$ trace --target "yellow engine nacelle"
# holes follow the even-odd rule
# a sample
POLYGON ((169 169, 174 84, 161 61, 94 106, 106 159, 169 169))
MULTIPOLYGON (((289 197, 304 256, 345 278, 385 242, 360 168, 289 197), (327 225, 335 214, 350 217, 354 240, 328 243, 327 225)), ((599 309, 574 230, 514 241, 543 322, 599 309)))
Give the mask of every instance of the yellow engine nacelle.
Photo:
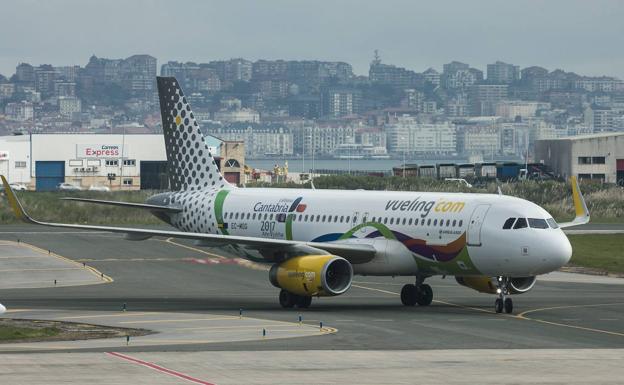
POLYGON ((270 282, 275 286, 297 295, 306 296, 333 296, 341 294, 348 290, 351 285, 353 277, 353 269, 350 263, 342 257, 331 255, 307 255, 309 256, 294 257, 278 264, 273 265, 269 273, 270 282))
MULTIPOLYGON (((483 293, 493 294, 497 294, 496 278, 484 276, 456 276, 456 280, 459 284, 483 293)), ((536 281, 535 275, 530 277, 520 277, 510 278, 508 282, 508 287, 507 287, 509 294, 521 294, 531 290, 536 281)))
POLYGON ((467 276, 465 277, 455 277, 457 282, 462 285, 483 293, 496 294, 496 290, 497 288, 495 282, 491 277, 481 276, 467 276))

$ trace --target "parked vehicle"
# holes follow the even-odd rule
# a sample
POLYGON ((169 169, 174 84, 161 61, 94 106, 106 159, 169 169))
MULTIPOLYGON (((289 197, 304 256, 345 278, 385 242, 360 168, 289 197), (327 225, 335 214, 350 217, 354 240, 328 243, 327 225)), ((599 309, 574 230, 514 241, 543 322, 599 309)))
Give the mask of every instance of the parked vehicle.
POLYGON ((107 186, 99 185, 91 185, 88 190, 91 191, 110 192, 110 188, 107 186))
POLYGON ((57 190, 62 191, 82 191, 82 188, 79 186, 74 185, 69 183, 59 183, 57 186, 57 190))
POLYGON ((27 186, 21 183, 10 183, 11 188, 15 191, 26 191, 28 190, 27 186))

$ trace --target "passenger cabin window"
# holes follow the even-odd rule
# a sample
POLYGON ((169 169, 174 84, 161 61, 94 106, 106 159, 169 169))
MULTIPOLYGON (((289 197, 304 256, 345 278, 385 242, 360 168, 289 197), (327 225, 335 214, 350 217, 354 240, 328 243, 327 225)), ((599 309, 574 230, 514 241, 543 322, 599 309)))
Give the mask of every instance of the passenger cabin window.
POLYGON ((551 228, 555 229, 559 228, 559 227, 556 221, 552 218, 548 218, 547 220, 546 218, 547 223, 549 224, 551 228))
POLYGON ((516 218, 508 218, 505 222, 503 226, 503 229, 511 229, 514 223, 516 218))
POLYGON ((545 219, 537 218, 528 218, 529 225, 531 228, 544 229, 548 229, 549 227, 545 219))
POLYGON ((518 218, 513 228, 516 229, 527 228, 528 226, 526 218, 518 218))

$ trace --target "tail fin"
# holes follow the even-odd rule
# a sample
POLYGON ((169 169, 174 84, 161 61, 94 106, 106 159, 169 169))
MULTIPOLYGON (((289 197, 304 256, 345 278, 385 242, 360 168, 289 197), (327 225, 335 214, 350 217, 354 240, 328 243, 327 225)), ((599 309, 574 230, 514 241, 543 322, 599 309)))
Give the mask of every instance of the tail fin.
POLYGON ((169 182, 172 190, 194 190, 208 188, 220 188, 229 185, 222 176, 216 165, 190 107, 175 77, 157 77, 157 82, 168 165, 169 182))
POLYGON ((572 187, 573 201, 575 209, 575 217, 573 221, 564 223, 559 223, 559 227, 564 228, 585 224, 590 222, 590 213, 588 209, 587 205, 579 187, 579 183, 576 176, 570 176, 570 182, 572 187))

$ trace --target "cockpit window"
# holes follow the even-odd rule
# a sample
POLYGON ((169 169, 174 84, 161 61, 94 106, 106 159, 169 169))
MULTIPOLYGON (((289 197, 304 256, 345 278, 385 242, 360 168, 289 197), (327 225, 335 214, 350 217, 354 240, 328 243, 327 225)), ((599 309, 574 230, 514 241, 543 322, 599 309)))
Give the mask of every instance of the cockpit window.
POLYGON ((546 218, 547 223, 549 224, 551 228, 555 229, 559 228, 559 227, 556 221, 552 218, 548 218, 547 220, 546 218))
POLYGON ((511 229, 516 219, 517 218, 508 218, 505 222, 503 226, 503 229, 511 229))
POLYGON ((544 229, 548 229, 549 227, 545 219, 537 218, 528 218, 528 221, 531 228, 544 229))
POLYGON ((527 221, 526 218, 518 218, 513 228, 515 229, 519 229, 528 227, 527 221))

